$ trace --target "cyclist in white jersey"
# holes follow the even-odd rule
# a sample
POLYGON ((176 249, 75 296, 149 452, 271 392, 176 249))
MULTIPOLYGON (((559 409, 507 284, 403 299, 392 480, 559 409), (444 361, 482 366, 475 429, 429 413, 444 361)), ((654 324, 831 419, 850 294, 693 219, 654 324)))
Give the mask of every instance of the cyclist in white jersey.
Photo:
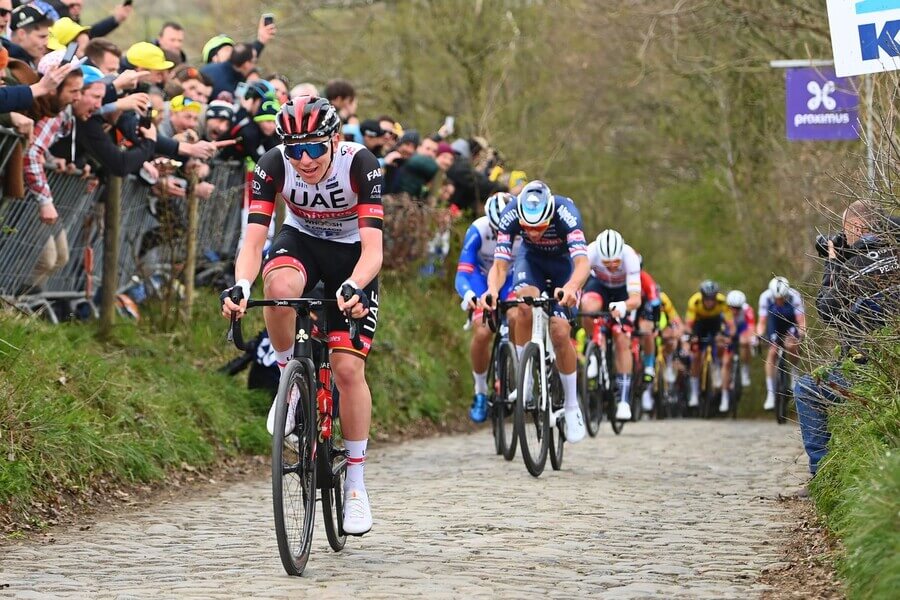
MULTIPOLYGON (((625 327, 613 327, 613 339, 615 346, 615 361, 617 386, 620 393, 616 410, 616 420, 630 420, 632 416, 629 399, 633 366, 630 329, 633 324, 630 320, 641 304, 641 269, 640 258, 634 249, 625 243, 623 237, 615 230, 607 229, 599 234, 596 240, 588 245, 587 251, 591 269, 591 274, 584 288, 580 309, 588 313, 605 309, 615 317, 624 321, 625 327)), ((597 374, 598 364, 587 364, 587 375, 594 378, 597 374)), ((584 319, 583 326, 590 336, 593 327, 592 319, 584 319)))
POLYGON ((790 286, 788 280, 783 277, 774 277, 759 298, 757 333, 760 337, 764 336, 770 343, 765 361, 767 394, 764 404, 764 410, 773 410, 775 406, 776 359, 779 345, 784 348, 788 362, 796 366, 800 341, 805 333, 806 326, 803 300, 799 292, 790 286))
MULTIPOLYGON (((300 96, 283 105, 276 119, 276 131, 283 144, 269 150, 257 163, 252 180, 247 234, 235 264, 235 280, 243 298, 238 306, 226 298, 222 314, 228 319, 233 311, 243 316, 251 284, 260 272, 259 260, 278 195, 287 207, 285 222, 267 253, 263 272, 265 298, 296 298, 313 289, 321 279, 327 293, 337 296, 337 304, 329 304, 325 312, 330 329, 328 343, 335 384, 340 392, 340 419, 348 461, 344 498, 344 531, 359 536, 370 530, 372 519, 363 473, 371 414, 371 395, 365 376, 365 362, 378 321, 378 275, 382 262, 382 174, 376 157, 362 145, 341 141, 339 117, 334 107, 324 98, 300 96), (345 311, 354 319, 362 319, 360 332, 364 347, 359 352, 351 345, 345 311), (355 292, 349 301, 345 301, 339 292, 347 285, 355 292)), ((281 368, 292 358, 295 312, 289 307, 266 307, 264 314, 271 342, 281 368)), ((273 430, 274 410, 270 410, 268 428, 273 430)), ((288 422, 292 422, 293 404, 289 409, 288 422)))
MULTIPOLYGON (((455 287, 462 300, 460 308, 472 312, 472 323, 473 333, 470 350, 475 388, 475 392, 469 414, 474 422, 483 422, 487 417, 487 379, 493 334, 482 318, 482 309, 477 305, 478 299, 487 291, 487 275, 493 265, 500 215, 510 201, 516 198, 511 194, 499 192, 489 197, 485 203, 485 216, 476 219, 467 230, 458 263, 455 287)), ((504 286, 500 292, 501 299, 507 299, 512 293, 512 273, 510 273, 504 286)), ((515 308, 507 312, 510 333, 514 332, 515 308)), ((514 241, 512 253, 514 257, 521 247, 521 237, 514 241)))

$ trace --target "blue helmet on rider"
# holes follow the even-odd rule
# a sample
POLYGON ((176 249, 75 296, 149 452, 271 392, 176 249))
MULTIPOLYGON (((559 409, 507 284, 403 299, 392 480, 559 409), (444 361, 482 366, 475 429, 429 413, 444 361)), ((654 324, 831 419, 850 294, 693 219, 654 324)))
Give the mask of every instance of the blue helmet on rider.
POLYGON ((549 187, 543 181, 535 180, 525 185, 518 196, 518 209, 519 221, 523 228, 530 229, 542 229, 548 227, 555 212, 555 199, 549 187))
POLYGON ((494 231, 499 230, 500 216, 503 211, 509 203, 515 199, 515 196, 506 192, 497 192, 489 197, 485 203, 485 214, 488 218, 490 226, 494 231))

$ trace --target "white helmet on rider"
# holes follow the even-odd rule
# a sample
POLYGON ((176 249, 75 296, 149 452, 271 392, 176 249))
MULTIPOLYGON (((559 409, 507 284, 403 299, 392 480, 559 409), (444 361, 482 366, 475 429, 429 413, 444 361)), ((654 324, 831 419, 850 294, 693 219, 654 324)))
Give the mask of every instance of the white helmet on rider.
POLYGON ((511 194, 504 192, 498 192, 493 194, 486 200, 484 208, 485 214, 488 218, 491 228, 496 231, 499 230, 500 222, 500 215, 506 207, 515 197, 511 194))
POLYGON ((779 276, 775 276, 769 283, 768 288, 775 298, 783 298, 787 297, 790 291, 790 286, 788 281, 785 277, 779 276))
POLYGON ((518 196, 518 209, 519 221, 522 226, 530 228, 544 227, 548 226, 555 212, 555 199, 548 186, 543 181, 535 180, 525 185, 518 196))
POLYGON ((606 229, 597 236, 596 243, 600 259, 606 261, 621 260, 623 255, 625 243, 622 235, 617 231, 610 229, 606 229))
POLYGON ((742 291, 738 290, 733 290, 728 293, 726 298, 726 302, 729 307, 736 308, 741 308, 745 305, 746 301, 746 296, 742 291))

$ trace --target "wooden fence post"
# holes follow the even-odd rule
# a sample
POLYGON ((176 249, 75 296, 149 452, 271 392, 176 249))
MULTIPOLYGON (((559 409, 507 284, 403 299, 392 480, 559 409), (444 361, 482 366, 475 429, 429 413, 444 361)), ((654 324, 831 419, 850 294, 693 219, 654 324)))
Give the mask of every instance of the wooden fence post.
POLYGON ((197 177, 193 175, 187 198, 188 213, 187 218, 188 224, 186 246, 186 261, 184 271, 184 291, 185 297, 181 306, 182 320, 185 324, 189 324, 191 319, 194 293, 199 221, 199 200, 196 193, 197 177))
POLYGON ((111 176, 107 183, 108 191, 105 208, 103 250, 102 296, 100 311, 100 329, 99 334, 102 339, 107 339, 111 336, 116 308, 116 293, 118 285, 118 271, 119 245, 121 221, 121 201, 122 181, 121 177, 111 176))

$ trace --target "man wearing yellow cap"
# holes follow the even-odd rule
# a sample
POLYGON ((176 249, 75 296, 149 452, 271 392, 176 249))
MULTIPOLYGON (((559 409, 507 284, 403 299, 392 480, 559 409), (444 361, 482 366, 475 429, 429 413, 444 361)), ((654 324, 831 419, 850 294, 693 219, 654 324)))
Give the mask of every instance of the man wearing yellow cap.
POLYGON ((137 42, 128 49, 122 62, 124 69, 146 70, 153 72, 148 81, 159 86, 163 86, 168 78, 170 70, 174 67, 174 63, 166 59, 164 51, 156 45, 146 42, 137 42))
POLYGON ((169 118, 161 123, 159 130, 162 135, 171 137, 189 130, 198 131, 200 115, 203 107, 200 102, 194 100, 183 95, 178 95, 171 99, 170 104, 170 111, 169 118))
POLYGON ((90 28, 79 24, 68 17, 64 17, 55 22, 50 28, 50 37, 47 45, 50 51, 65 49, 70 42, 76 41, 78 44, 77 56, 83 56, 86 47, 90 39, 89 34, 90 28))

